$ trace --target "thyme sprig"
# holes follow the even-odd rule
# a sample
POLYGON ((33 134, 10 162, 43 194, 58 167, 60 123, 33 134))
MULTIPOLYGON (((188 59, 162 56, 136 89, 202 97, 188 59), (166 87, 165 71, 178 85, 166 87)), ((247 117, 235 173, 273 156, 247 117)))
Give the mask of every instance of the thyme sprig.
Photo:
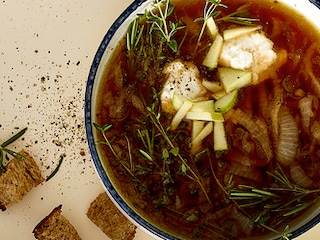
POLYGON ((7 140, 3 142, 0 146, 0 176, 1 176, 5 168, 5 167, 3 164, 4 156, 6 155, 3 153, 7 153, 13 157, 16 158, 19 156, 20 157, 24 157, 24 156, 14 151, 7 148, 7 146, 14 142, 22 136, 27 130, 27 128, 25 128, 19 131, 19 132, 15 134, 7 140))
POLYGON ((108 130, 112 128, 112 124, 108 123, 102 126, 96 123, 93 123, 93 127, 94 126, 96 130, 100 132, 104 140, 102 141, 98 141, 99 144, 106 145, 110 150, 112 154, 115 158, 121 165, 131 177, 143 187, 145 187, 134 174, 134 169, 132 155, 131 149, 130 142, 127 136, 125 134, 124 136, 126 140, 127 144, 129 162, 130 166, 128 167, 124 159, 117 153, 112 144, 112 140, 109 139, 106 133, 108 130))
POLYGON ((170 151, 169 152, 175 155, 179 160, 181 164, 181 172, 196 182, 200 187, 205 196, 209 203, 211 203, 211 201, 198 175, 181 155, 179 151, 179 147, 174 145, 169 136, 167 133, 167 131, 160 121, 161 115, 160 110, 160 106, 158 106, 159 99, 158 94, 155 89, 152 89, 154 98, 155 100, 151 107, 147 107, 148 115, 148 116, 153 124, 162 136, 169 146, 170 147, 170 151), (190 175, 187 174, 190 173, 190 175))
POLYGON ((177 42, 173 37, 178 31, 186 27, 179 22, 173 22, 168 20, 168 18, 172 13, 174 9, 174 5, 170 4, 170 0, 154 0, 153 4, 154 8, 158 11, 151 10, 149 15, 147 17, 147 22, 151 24, 151 29, 150 33, 151 35, 152 31, 156 31, 163 42, 165 42, 168 46, 173 52, 177 52, 178 48, 178 44, 177 42))

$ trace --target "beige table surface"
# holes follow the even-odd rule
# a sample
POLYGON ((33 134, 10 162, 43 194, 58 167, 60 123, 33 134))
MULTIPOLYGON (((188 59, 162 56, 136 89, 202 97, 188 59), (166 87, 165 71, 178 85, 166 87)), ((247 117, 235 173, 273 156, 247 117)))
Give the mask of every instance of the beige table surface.
MULTIPOLYGON (((11 240, 30 240, 34 239, 31 232, 36 224, 57 205, 63 204, 62 212, 76 228, 84 240, 99 240, 108 239, 85 215, 90 203, 103 189, 92 165, 91 159, 85 138, 83 109, 86 80, 93 57, 102 38, 116 17, 130 4, 131 0, 15 0, 1 0, 0 5, 0 141, 4 140, 19 129, 29 127, 23 139, 10 146, 16 150, 24 148, 31 153, 38 162, 45 178, 51 173, 57 164, 61 154, 67 154, 60 169, 55 177, 34 189, 19 203, 0 213, 0 239, 11 240)), ((320 231, 320 225, 297 239, 304 240, 319 239, 320 231)), ((139 229, 135 239, 152 239, 139 229)))

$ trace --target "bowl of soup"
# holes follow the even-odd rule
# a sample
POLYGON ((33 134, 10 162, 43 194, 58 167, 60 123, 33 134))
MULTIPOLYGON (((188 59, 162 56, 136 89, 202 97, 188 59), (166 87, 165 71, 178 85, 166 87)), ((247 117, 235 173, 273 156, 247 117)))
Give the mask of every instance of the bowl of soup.
POLYGON ((165 0, 140 1, 133 3, 126 9, 107 32, 98 49, 90 70, 85 97, 85 116, 87 137, 94 165, 101 180, 109 195, 122 212, 136 224, 158 239, 268 239, 296 237, 316 225, 320 219, 320 114, 319 108, 320 85, 320 10, 309 1, 293 0, 165 0))

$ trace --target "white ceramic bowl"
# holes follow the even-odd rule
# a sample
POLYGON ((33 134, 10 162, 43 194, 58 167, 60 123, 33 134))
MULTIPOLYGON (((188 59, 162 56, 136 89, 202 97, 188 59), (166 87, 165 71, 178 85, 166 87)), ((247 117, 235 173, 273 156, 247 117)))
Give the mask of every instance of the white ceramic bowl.
MULTIPOLYGON (((93 129, 93 124, 95 121, 95 114, 94 112, 98 87, 101 78, 106 65, 111 55, 119 40, 123 38, 129 24, 137 15, 139 13, 143 13, 145 9, 150 9, 151 7, 152 0, 136 0, 118 17, 104 37, 97 51, 91 67, 88 79, 85 98, 85 121, 87 138, 94 165, 99 176, 110 197, 122 212, 137 225, 139 226, 152 236, 159 239, 178 239, 150 224, 130 208, 126 201, 120 197, 113 185, 106 171, 99 152, 96 146, 97 132, 93 129)), ((320 2, 316 0, 286 0, 281 0, 281 1, 298 10, 317 26, 320 30, 320 2)), ((309 216, 304 221, 300 222, 294 227, 292 237, 297 237, 317 224, 320 220, 320 210, 318 206, 317 206, 309 211, 309 216)))

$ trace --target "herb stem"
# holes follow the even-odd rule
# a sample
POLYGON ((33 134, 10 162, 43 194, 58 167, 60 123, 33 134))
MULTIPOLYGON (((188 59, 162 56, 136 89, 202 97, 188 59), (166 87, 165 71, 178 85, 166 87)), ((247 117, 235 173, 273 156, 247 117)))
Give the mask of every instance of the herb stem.
POLYGON ((113 147, 105 133, 108 130, 112 127, 112 124, 107 124, 102 127, 101 127, 95 123, 92 124, 102 133, 102 134, 105 141, 101 144, 106 144, 110 149, 113 154, 117 159, 117 160, 121 160, 117 153, 115 151, 113 147))
POLYGON ((127 136, 125 135, 124 135, 127 142, 128 151, 130 166, 131 171, 134 171, 133 161, 132 156, 131 149, 131 145, 129 140, 127 136))
MULTIPOLYGON (((169 32, 168 31, 167 22, 164 20, 167 19, 167 13, 169 6, 169 0, 168 0, 166 1, 165 2, 165 13, 163 13, 162 9, 160 4, 158 4, 158 7, 157 5, 159 12, 160 16, 161 14, 161 19, 164 19, 163 23, 164 35, 166 37, 166 41, 169 42, 170 40, 169 32)), ((161 30, 163 29, 158 25, 160 24, 156 23, 161 30)))

